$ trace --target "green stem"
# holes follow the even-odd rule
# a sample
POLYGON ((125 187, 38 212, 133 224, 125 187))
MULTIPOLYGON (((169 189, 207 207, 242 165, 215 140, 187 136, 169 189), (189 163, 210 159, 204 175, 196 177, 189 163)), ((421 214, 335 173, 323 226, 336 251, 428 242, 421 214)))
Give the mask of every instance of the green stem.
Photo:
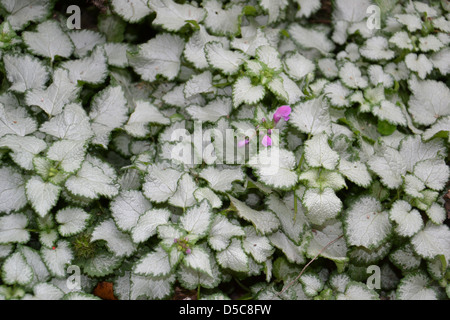
POLYGON ((200 291, 201 287, 199 283, 197 290, 197 300, 200 300, 200 291))
MULTIPOLYGON (((296 190, 295 186, 293 190, 294 194, 294 223, 296 220, 298 209, 298 198, 295 192, 296 190)), ((303 151, 296 169, 297 174, 299 174, 305 158, 305 151, 303 148, 303 151)), ((310 139, 311 137, 311 133, 309 133, 307 137, 306 141, 310 139)))
POLYGON ((253 295, 250 294, 250 293, 246 293, 248 294, 245 294, 242 296, 237 299, 239 300, 251 300, 253 299, 253 295))
POLYGON ((234 278, 234 279, 239 286, 244 290, 250 293, 251 291, 250 289, 243 284, 236 278, 234 278))
POLYGON ((227 208, 219 212, 217 213, 219 214, 226 215, 228 212, 233 211, 231 208, 227 208))
POLYGON ((382 199, 381 198, 381 194, 383 190, 383 188, 384 187, 380 186, 380 189, 378 193, 378 200, 382 199))
POLYGON ((304 272, 312 262, 318 258, 325 250, 341 238, 344 236, 342 235, 340 235, 340 236, 331 241, 319 251, 317 255, 306 264, 296 278, 294 279, 285 287, 279 292, 278 291, 277 295, 281 295, 282 294, 288 289, 296 282, 298 281, 304 272))
POLYGON ((98 200, 96 202, 98 206, 101 213, 101 214, 105 214, 105 212, 102 205, 101 204, 98 200))
POLYGON ((299 161, 299 163, 296 169, 297 173, 299 173, 301 169, 302 163, 303 165, 304 157, 304 150, 302 154, 302 155, 299 161))
MULTIPOLYGON (((302 154, 296 169, 297 173, 299 173, 301 169, 301 167, 304 161, 305 155, 304 157, 305 153, 305 150, 303 150, 302 154)), ((311 137, 311 133, 309 133, 306 140, 305 141, 309 140, 311 137)))
POLYGON ((401 191, 401 189, 397 189, 397 192, 395 196, 393 197, 395 198, 392 198, 388 205, 389 207, 393 205, 392 204, 397 200, 400 199, 401 191))
POLYGON ((294 195, 294 217, 293 219, 294 223, 295 223, 298 210, 298 206, 297 201, 298 203, 298 198, 295 192, 296 189, 295 188, 293 189, 294 195))
POLYGON ((394 202, 400 198, 401 190, 399 189, 397 189, 397 191, 396 195, 393 200, 392 202, 394 202))

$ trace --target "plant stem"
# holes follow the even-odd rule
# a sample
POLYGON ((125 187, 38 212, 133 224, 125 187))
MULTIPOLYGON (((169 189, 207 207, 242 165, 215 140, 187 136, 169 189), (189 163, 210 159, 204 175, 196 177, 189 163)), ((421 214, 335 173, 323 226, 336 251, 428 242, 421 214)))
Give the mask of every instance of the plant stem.
POLYGON ((250 293, 251 291, 250 289, 243 284, 236 278, 234 278, 234 279, 239 286, 244 290, 245 290, 245 291, 250 293))
POLYGON ((400 198, 401 192, 400 188, 396 190, 398 191, 397 192, 394 198, 390 201, 389 206, 391 206, 394 202, 400 198))
POLYGON ((238 300, 252 300, 253 298, 253 297, 250 293, 246 293, 248 294, 245 294, 237 299, 238 300))
POLYGON ((299 173, 301 169, 302 163, 303 165, 304 157, 304 150, 302 154, 302 155, 299 161, 299 163, 296 169, 297 173, 299 173))
POLYGON ((293 189, 294 195, 294 220, 293 218, 294 222, 295 223, 298 210, 298 206, 297 203, 298 199, 296 194, 295 192, 295 188, 293 189))
MULTIPOLYGON (((299 173, 304 160, 305 151, 304 148, 300 159, 296 169, 297 173, 299 173)), ((309 133, 306 140, 305 141, 309 140, 311 137, 311 133, 309 133)), ((304 147, 304 144, 303 145, 304 147)))
POLYGON ((306 264, 297 277, 293 280, 284 288, 279 292, 278 291, 277 295, 281 295, 282 294, 296 282, 298 281, 298 280, 310 264, 318 258, 320 254, 324 251, 330 246, 343 237, 343 234, 327 244, 326 246, 321 249, 317 255, 306 264))
MULTIPOLYGON (((298 210, 298 200, 297 196, 295 192, 296 189, 295 186, 293 190, 294 194, 294 223, 296 220, 296 218, 298 210)), ((303 151, 296 169, 297 174, 300 173, 302 165, 304 161, 305 155, 305 151, 303 148, 303 151)), ((311 133, 309 133, 306 140, 309 140, 311 136, 311 133)))
POLYGON ((217 213, 219 214, 226 215, 227 212, 232 211, 230 208, 227 208, 219 212, 217 213))

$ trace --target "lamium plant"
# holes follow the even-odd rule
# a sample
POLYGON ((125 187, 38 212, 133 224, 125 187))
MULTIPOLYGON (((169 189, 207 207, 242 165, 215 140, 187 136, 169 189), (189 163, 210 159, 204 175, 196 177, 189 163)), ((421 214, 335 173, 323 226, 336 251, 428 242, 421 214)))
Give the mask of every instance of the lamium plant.
POLYGON ((100 299, 93 288, 108 281, 117 300, 173 299, 179 290, 192 290, 197 299, 321 300, 372 299, 410 300, 450 299, 450 231, 444 196, 449 192, 450 95, 448 75, 450 71, 450 3, 445 0, 153 0, 67 1, 45 0, 0 0, 0 299, 100 299), (79 270, 78 283, 69 282, 70 270, 79 270))

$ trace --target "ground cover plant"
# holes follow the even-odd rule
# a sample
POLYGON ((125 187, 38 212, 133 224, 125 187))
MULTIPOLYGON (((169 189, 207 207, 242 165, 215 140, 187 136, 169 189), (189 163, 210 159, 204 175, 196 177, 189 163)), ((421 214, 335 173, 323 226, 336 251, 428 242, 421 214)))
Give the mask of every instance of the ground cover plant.
POLYGON ((158 0, 62 1, 38 0, 0 0, 0 286, 1 299, 242 299, 449 299, 450 232, 445 204, 449 177, 448 156, 450 121, 450 95, 448 75, 450 68, 450 5, 448 1, 366 0, 215 0, 193 1, 158 0), (99 293, 99 287, 110 289, 108 297, 99 293))

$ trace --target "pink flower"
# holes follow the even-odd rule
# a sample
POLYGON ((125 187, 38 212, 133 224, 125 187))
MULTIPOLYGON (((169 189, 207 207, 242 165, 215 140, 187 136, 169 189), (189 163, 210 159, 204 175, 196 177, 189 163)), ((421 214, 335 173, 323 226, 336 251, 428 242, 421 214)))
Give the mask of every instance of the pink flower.
POLYGON ((191 249, 189 248, 186 249, 186 254, 190 254, 191 253, 191 249))
POLYGON ((290 106, 286 105, 283 105, 277 109, 273 116, 273 119, 275 123, 278 123, 281 118, 282 118, 286 121, 290 120, 289 119, 289 116, 291 112, 291 110, 290 106))
POLYGON ((272 139, 267 135, 265 135, 262 140, 262 144, 266 147, 272 145, 272 139))
POLYGON ((238 147, 240 148, 248 144, 249 143, 249 139, 244 139, 246 140, 242 140, 238 142, 238 147))

